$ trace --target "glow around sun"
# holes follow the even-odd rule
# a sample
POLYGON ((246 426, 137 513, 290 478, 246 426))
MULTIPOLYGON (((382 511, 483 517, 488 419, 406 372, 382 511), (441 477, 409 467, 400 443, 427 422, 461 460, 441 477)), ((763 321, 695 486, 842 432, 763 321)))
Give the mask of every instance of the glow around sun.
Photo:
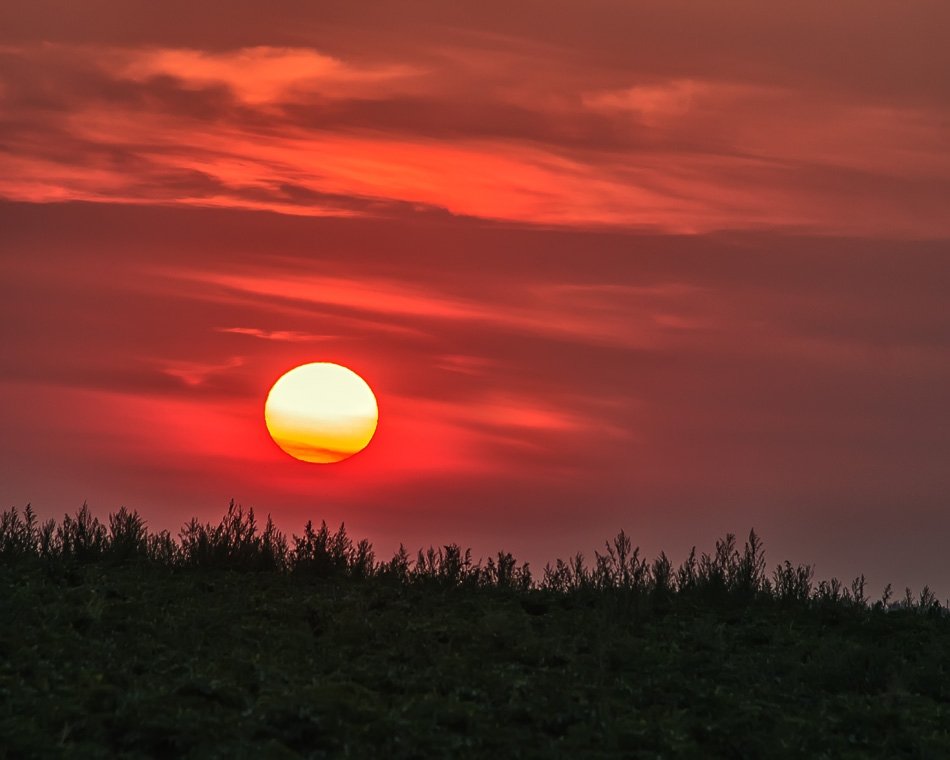
POLYGON ((278 379, 267 396, 264 413, 267 429, 278 446, 289 455, 303 461, 323 464, 341 461, 364 449, 373 437, 378 424, 378 408, 375 396, 366 382, 352 370, 336 364, 321 362, 301 365, 289 371, 278 379))

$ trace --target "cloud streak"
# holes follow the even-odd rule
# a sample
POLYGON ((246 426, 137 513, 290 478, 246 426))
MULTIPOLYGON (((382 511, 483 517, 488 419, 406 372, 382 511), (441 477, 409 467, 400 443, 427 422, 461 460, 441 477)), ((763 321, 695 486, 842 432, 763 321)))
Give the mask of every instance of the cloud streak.
POLYGON ((343 51, 261 45, 222 50, 159 46, 103 46, 21 43, 0 50, 0 96, 9 115, 0 124, 6 169, 0 184, 0 196, 35 202, 70 200, 179 204, 265 210, 297 215, 391 215, 407 208, 537 225, 633 227, 694 234, 718 229, 794 229, 828 233, 940 236, 949 232, 937 200, 950 186, 945 102, 883 101, 879 93, 852 92, 849 99, 814 82, 767 83, 711 73, 699 67, 688 76, 662 75, 651 65, 606 67, 578 60, 559 47, 475 37, 449 51, 439 47, 393 50, 370 62, 343 51), (521 80, 505 72, 527 72, 521 80))
POLYGON ((264 340, 295 343, 300 342, 312 342, 330 340, 334 339, 334 335, 321 335, 291 330, 266 330, 258 328, 236 327, 216 328, 218 332, 247 336, 264 340))

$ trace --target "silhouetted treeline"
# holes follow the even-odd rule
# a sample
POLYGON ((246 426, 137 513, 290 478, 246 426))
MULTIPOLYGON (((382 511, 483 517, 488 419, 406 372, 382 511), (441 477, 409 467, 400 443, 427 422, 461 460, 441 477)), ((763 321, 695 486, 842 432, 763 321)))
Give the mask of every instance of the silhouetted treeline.
POLYGON ((301 535, 287 538, 268 517, 262 528, 253 511, 232 502, 218 524, 202 523, 194 518, 184 525, 176 538, 168 531, 150 532, 140 515, 123 507, 108 516, 106 525, 92 515, 86 504, 57 524, 53 519, 40 522, 29 504, 21 513, 15 507, 0 514, 0 560, 7 565, 23 561, 43 561, 51 564, 92 563, 137 563, 172 569, 205 569, 278 572, 310 578, 383 579, 405 584, 431 584, 443 587, 491 588, 523 591, 538 590, 563 594, 617 594, 649 601, 655 610, 678 601, 699 600, 722 603, 773 602, 800 605, 840 605, 859 608, 891 609, 896 608, 937 612, 945 610, 928 586, 915 596, 908 587, 903 598, 893 602, 890 583, 877 601, 866 597, 864 574, 846 585, 837 579, 815 582, 813 567, 785 562, 768 572, 762 542, 753 529, 741 547, 732 533, 717 541, 713 553, 697 555, 695 547, 678 567, 663 553, 649 561, 622 531, 588 562, 582 553, 546 566, 538 580, 534 578, 527 563, 519 563, 510 553, 500 552, 484 561, 473 561, 471 550, 452 544, 418 551, 414 559, 402 545, 389 561, 378 561, 369 540, 352 541, 343 526, 332 532, 323 521, 318 529, 308 520, 301 535))

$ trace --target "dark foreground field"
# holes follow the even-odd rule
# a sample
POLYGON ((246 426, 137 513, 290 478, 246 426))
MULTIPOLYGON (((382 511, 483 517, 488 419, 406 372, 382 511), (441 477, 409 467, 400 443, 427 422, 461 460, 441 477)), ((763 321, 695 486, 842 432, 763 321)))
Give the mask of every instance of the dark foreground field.
POLYGON ((628 577, 615 559, 613 581, 607 584, 608 560, 582 578, 552 571, 528 589, 525 576, 454 563, 452 549, 442 551, 431 568, 362 561, 352 545, 330 543, 326 558, 347 549, 351 567, 294 563, 294 546, 281 568, 248 570, 217 568, 227 555, 208 553, 203 567, 184 553, 159 561, 145 541, 139 556, 106 537, 97 551, 77 552, 74 544, 23 553, 0 534, 0 756, 385 757, 950 757, 950 620, 932 603, 891 610, 824 586, 788 586, 788 574, 742 580, 744 552, 733 551, 715 578, 716 556, 702 558, 691 579, 680 567, 665 582, 653 562, 641 578, 628 577))

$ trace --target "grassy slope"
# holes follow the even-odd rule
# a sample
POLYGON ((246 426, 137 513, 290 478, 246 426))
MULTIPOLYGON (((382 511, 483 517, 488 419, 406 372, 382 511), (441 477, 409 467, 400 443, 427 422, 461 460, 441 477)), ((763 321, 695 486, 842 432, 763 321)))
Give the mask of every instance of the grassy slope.
POLYGON ((747 609, 727 604, 696 607, 678 599, 668 611, 637 611, 623 594, 522 592, 387 583, 383 579, 310 581, 273 573, 238 573, 92 565, 53 570, 32 563, 0 568, 0 740, 11 757, 41 755, 247 757, 341 756, 366 757, 500 756, 950 757, 950 619, 936 614, 858 610, 839 605, 784 610, 773 601, 747 609))

